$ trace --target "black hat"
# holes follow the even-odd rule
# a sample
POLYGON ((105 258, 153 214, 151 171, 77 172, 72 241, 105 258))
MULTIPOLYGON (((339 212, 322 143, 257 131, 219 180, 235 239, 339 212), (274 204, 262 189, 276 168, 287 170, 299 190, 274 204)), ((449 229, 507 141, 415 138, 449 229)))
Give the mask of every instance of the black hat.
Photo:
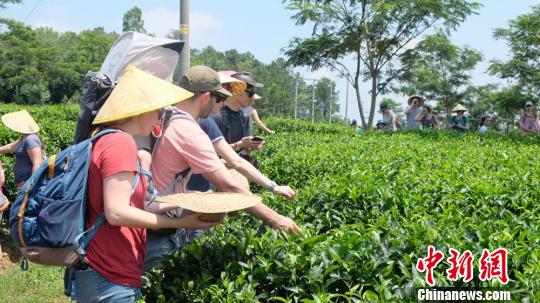
POLYGON ((256 82, 251 73, 249 72, 238 72, 230 76, 232 77, 242 81, 249 85, 259 88, 261 88, 265 86, 261 83, 256 82))

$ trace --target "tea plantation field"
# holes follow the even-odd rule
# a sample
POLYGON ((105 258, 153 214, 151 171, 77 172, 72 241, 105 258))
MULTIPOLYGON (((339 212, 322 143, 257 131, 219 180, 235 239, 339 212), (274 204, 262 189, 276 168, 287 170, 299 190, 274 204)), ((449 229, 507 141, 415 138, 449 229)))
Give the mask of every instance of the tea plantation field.
MULTIPOLYGON (((434 270, 435 286, 504 287, 512 292, 512 302, 540 302, 540 137, 523 137, 518 134, 455 134, 444 131, 387 133, 369 132, 359 135, 347 127, 267 118, 265 122, 277 133, 265 136, 267 141, 263 150, 256 155, 262 163, 262 170, 279 184, 288 184, 299 192, 295 200, 288 202, 253 186, 274 209, 288 215, 301 225, 303 234, 291 235, 276 231, 244 214, 228 218, 225 222, 167 260, 163 271, 153 271, 143 289, 144 299, 149 302, 415 302, 415 288, 426 287, 425 274, 416 270, 417 259, 427 257, 429 244, 445 254, 445 259, 434 270), (484 248, 491 251, 504 247, 508 253, 508 285, 503 285, 496 279, 489 281, 480 281, 478 261, 484 248), (474 276, 471 282, 450 281, 446 274, 450 247, 462 253, 469 249, 474 256, 474 276)), ((44 129, 42 136, 50 152, 69 144, 73 130, 77 106, 29 109, 44 129)), ((7 144, 10 134, 4 127, 0 127, 0 143, 7 144)), ((9 157, 1 156, 6 163, 7 179, 12 178, 9 157)), ((15 109, 1 106, 2 112, 15 109)), ((7 186, 12 193, 13 184, 8 182, 7 186)))

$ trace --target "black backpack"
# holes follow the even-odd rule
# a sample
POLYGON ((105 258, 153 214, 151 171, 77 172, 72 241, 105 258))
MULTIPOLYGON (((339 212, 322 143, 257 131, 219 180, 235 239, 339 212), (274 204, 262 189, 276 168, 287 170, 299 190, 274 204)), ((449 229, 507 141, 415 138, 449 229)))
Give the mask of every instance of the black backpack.
POLYGON ((100 109, 111 93, 114 87, 114 84, 108 76, 97 72, 88 72, 83 79, 82 90, 82 95, 80 105, 80 110, 77 119, 77 124, 73 144, 76 144, 90 137, 90 134, 93 129, 92 122, 100 109))

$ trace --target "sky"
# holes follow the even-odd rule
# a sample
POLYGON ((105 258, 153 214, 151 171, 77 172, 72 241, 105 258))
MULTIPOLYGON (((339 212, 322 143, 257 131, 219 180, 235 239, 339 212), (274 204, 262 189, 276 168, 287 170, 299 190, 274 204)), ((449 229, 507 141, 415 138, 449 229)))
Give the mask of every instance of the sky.
MULTIPOLYGON (((281 0, 190 0, 190 43, 192 48, 201 49, 209 45, 220 51, 236 48, 240 52, 251 52, 256 58, 265 63, 284 56, 282 51, 293 37, 308 37, 311 33, 311 28, 296 26, 291 18, 293 12, 286 9, 281 0)), ((135 6, 141 7, 146 30, 159 37, 166 36, 170 29, 177 28, 179 23, 179 1, 167 0, 136 1, 132 0, 113 1, 97 0, 88 1, 78 0, 23 0, 23 4, 9 5, 7 9, 0 10, 0 18, 12 18, 29 24, 34 27, 45 26, 51 27, 58 31, 79 31, 101 26, 107 31, 121 32, 123 15, 126 11, 135 6)), ((490 60, 495 59, 507 60, 509 56, 508 49, 504 41, 497 41, 492 38, 493 29, 507 26, 509 20, 531 11, 531 6, 538 4, 538 0, 476 0, 484 5, 476 15, 470 16, 451 37, 453 43, 459 46, 467 45, 482 52, 485 58, 472 73, 472 84, 504 83, 496 77, 489 76, 486 72, 490 60)), ((336 82, 341 108, 341 116, 345 115, 346 82, 331 71, 324 69, 312 72, 307 68, 296 68, 306 78, 315 78, 328 77, 336 82)), ((359 118, 358 107, 351 88, 349 91, 348 118, 359 118)), ((403 104, 407 100, 406 96, 390 94, 379 98, 389 97, 403 104)), ((365 89, 360 89, 363 102, 369 101, 368 83, 364 83, 365 89)), ((261 95, 265 96, 263 88, 261 95)))

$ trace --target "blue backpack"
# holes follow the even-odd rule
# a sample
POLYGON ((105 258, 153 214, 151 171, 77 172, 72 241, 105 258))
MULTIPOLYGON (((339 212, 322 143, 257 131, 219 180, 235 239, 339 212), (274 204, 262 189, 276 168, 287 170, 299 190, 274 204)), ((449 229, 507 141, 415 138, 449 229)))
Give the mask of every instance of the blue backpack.
MULTIPOLYGON (((104 212, 99 216, 93 227, 85 231, 85 213, 86 209, 88 177, 90 158, 94 141, 104 135, 119 131, 112 129, 107 129, 99 132, 94 136, 68 148, 62 151, 57 156, 52 156, 40 166, 24 184, 11 208, 9 223, 11 236, 24 256, 21 266, 24 271, 28 266, 26 259, 34 263, 48 265, 71 266, 79 262, 84 257, 86 249, 92 238, 105 220, 104 212)), ((135 176, 132 191, 136 188, 141 173, 140 164, 137 160, 138 171, 135 176)))

